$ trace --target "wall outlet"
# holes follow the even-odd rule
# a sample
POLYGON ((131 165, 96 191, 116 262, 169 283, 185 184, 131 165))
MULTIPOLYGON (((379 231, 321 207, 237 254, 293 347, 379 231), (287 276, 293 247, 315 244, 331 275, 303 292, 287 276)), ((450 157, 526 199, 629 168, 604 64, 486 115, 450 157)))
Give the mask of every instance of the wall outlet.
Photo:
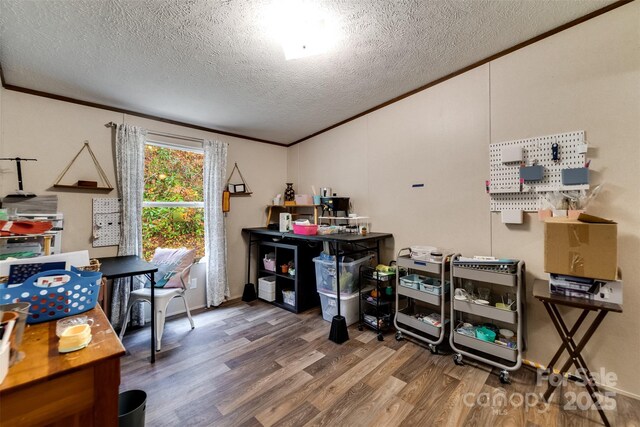
POLYGON ((190 285, 189 289, 196 289, 197 287, 197 278, 192 278, 190 281, 190 285))

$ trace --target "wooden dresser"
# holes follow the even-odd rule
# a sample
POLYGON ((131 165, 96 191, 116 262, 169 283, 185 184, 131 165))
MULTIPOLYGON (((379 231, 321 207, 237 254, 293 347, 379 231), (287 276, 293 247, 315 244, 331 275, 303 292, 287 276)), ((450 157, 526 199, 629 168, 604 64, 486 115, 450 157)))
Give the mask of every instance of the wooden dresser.
POLYGON ((57 350, 56 321, 26 326, 20 350, 25 353, 24 359, 10 367, 8 374, 0 386, 0 426, 118 426, 118 399, 120 379, 120 357, 126 352, 100 306, 83 314, 93 319, 92 340, 85 349, 61 355, 57 350))

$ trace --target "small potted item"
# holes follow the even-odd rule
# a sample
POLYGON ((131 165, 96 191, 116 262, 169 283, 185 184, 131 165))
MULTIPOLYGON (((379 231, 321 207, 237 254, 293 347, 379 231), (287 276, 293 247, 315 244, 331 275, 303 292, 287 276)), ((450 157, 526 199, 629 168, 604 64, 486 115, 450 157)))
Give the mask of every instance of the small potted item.
POLYGON ((285 264, 281 265, 281 272, 284 274, 288 273, 289 267, 289 265, 288 264, 285 264))

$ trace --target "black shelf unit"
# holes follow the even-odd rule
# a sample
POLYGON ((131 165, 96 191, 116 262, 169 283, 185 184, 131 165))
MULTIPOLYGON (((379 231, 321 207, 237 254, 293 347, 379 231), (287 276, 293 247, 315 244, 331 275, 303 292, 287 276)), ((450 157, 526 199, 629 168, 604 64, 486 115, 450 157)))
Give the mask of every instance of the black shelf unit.
POLYGON ((375 268, 367 266, 360 266, 359 308, 360 318, 359 330, 363 330, 364 326, 371 328, 377 333, 377 340, 384 341, 383 332, 387 331, 391 326, 395 295, 394 287, 395 281, 395 275, 386 275, 382 276, 378 275, 375 268), (364 285, 367 283, 374 284, 377 296, 375 299, 371 297, 371 288, 364 285), (391 289, 391 293, 387 295, 387 288, 391 289))
POLYGON ((286 243, 269 241, 259 241, 258 278, 270 276, 275 276, 275 301, 270 302, 274 305, 293 312, 298 313, 318 306, 320 302, 316 287, 315 276, 315 266, 312 259, 320 253, 322 249, 321 245, 310 245, 304 242, 290 242, 286 243), (264 269, 263 259, 267 253, 275 253, 275 272, 264 269), (295 291, 294 305, 284 303, 282 292, 285 288, 295 291), (281 272, 281 265, 292 262, 296 272, 294 276, 281 272))

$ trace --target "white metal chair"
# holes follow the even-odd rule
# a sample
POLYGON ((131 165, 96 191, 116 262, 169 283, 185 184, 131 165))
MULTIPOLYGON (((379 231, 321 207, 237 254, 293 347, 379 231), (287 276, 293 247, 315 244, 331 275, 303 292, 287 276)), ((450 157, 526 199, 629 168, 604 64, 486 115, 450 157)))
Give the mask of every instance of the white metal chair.
MULTIPOLYGON (((190 273, 193 263, 179 273, 179 276, 182 286, 174 288, 154 288, 154 295, 156 338, 156 351, 161 351, 161 343, 164 327, 167 307, 170 301, 174 298, 179 297, 183 300, 187 315, 193 330, 195 327, 184 293, 188 288, 187 284, 190 283, 190 273)), ((150 288, 145 287, 131 292, 129 298, 123 324, 119 336, 122 341, 127 326, 131 308, 139 301, 151 303, 151 292, 150 288)))

